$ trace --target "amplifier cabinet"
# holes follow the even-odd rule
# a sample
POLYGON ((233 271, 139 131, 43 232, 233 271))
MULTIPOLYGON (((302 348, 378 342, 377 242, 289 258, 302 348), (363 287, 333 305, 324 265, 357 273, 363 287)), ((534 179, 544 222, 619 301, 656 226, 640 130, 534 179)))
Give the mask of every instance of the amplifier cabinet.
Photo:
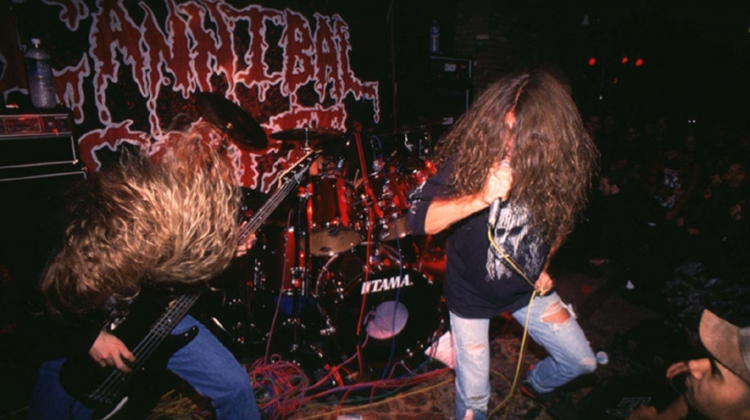
POLYGON ((34 114, 0 115, 0 181, 46 177, 69 172, 80 172, 77 144, 72 132, 72 125, 69 114, 61 113, 59 114, 34 114))
POLYGON ((431 56, 429 58, 429 67, 427 79, 434 82, 453 83, 464 87, 472 82, 472 62, 471 58, 459 57, 431 56))

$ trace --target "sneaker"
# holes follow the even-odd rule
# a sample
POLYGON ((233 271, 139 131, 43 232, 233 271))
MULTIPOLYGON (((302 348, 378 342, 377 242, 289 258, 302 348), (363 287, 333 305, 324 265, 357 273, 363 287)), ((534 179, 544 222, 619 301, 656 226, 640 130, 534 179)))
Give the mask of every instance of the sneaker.
POLYGON ((544 406, 549 414, 556 420, 578 420, 578 414, 574 404, 568 399, 564 399, 555 391, 544 393, 540 393, 534 389, 530 382, 526 379, 519 385, 519 389, 522 394, 527 397, 544 406))

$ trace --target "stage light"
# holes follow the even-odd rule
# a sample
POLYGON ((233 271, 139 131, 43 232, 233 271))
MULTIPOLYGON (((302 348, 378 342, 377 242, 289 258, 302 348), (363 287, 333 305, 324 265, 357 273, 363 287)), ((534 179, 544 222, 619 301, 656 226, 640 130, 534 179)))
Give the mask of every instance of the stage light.
POLYGON ((639 58, 635 61, 634 65, 637 67, 639 67, 643 65, 644 61, 643 59, 639 58))
POLYGON ((622 57, 621 62, 623 64, 627 64, 629 60, 628 57, 622 57))
POLYGON ((596 63, 596 59, 595 57, 591 57, 588 61, 588 65, 590 66, 594 66, 596 63))

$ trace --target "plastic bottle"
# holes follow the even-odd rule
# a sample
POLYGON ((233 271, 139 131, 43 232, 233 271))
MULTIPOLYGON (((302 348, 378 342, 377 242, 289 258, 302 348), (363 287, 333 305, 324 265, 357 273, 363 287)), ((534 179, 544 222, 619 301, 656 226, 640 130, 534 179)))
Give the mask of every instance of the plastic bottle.
POLYGON ((40 40, 32 37, 31 41, 34 47, 28 50, 25 55, 27 68, 27 74, 31 99, 33 106, 38 109, 47 109, 54 108, 57 104, 54 86, 52 71, 50 64, 50 57, 46 52, 39 48, 40 40))
POLYGON ((440 30, 438 22, 434 19, 430 28, 430 50, 429 48, 430 53, 439 53, 440 49, 439 41, 440 35, 440 30))

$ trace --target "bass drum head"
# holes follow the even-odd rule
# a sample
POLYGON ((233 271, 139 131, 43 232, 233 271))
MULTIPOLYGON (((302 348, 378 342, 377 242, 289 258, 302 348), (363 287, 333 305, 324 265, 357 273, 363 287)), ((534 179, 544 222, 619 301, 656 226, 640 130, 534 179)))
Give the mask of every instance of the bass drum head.
POLYGON ((442 319, 439 295, 432 281, 416 270, 405 268, 374 269, 367 277, 364 272, 353 279, 346 289, 345 295, 337 305, 333 321, 336 328, 336 342, 344 360, 356 354, 359 344, 364 362, 368 367, 382 369, 410 359, 420 361, 424 359, 424 352, 432 343, 442 319))

